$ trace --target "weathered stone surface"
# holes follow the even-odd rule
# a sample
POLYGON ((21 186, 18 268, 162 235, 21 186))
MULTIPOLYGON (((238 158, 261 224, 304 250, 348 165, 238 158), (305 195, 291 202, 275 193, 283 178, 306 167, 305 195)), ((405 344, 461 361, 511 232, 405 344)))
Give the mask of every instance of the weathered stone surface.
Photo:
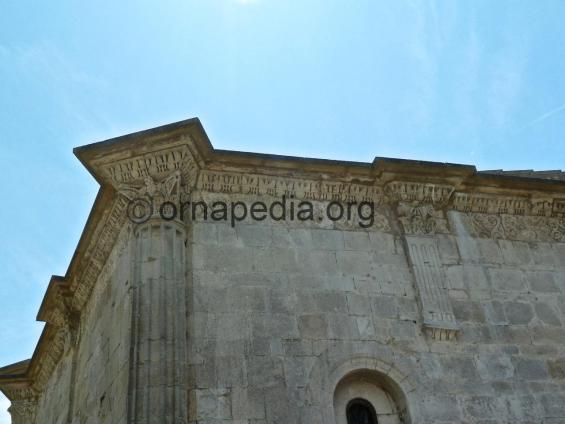
POLYGON ((38 317, 48 323, 33 361, 0 369, 0 387, 12 401, 11 412, 15 423, 183 423, 218 424, 317 423, 344 424, 347 402, 360 397, 373 404, 380 424, 517 423, 565 423, 565 264, 565 184, 498 179, 486 187, 473 168, 453 165, 380 160, 373 164, 355 165, 213 152, 195 121, 84 149, 80 157, 104 186, 67 277, 51 284, 38 317), (276 220, 230 222, 199 219, 169 222, 153 215, 150 234, 125 219, 128 201, 138 196, 149 200, 251 202, 280 200, 283 193, 288 199, 313 201, 315 213, 323 213, 330 201, 375 203, 375 222, 366 229, 353 222, 276 220))

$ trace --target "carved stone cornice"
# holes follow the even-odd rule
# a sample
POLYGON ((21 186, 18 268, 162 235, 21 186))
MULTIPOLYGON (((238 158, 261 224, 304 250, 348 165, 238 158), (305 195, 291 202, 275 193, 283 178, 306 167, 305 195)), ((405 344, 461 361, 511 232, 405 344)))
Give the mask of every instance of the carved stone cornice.
POLYGON ((67 281, 62 276, 52 276, 45 296, 41 305, 36 320, 45 322, 57 327, 63 327, 73 325, 71 321, 76 319, 70 305, 69 286, 67 281))
POLYGON ((184 146, 176 146, 119 160, 114 162, 106 163, 101 158, 99 165, 101 172, 112 185, 114 187, 119 190, 125 187, 147 187, 148 192, 152 191, 154 181, 161 181, 173 175, 178 175, 179 181, 182 181, 182 188, 195 183, 199 168, 195 159, 186 145, 184 146))
POLYGON ((64 327, 57 327, 47 323, 41 336, 39 350, 35 353, 30 366, 29 377, 32 381, 32 386, 37 392, 41 392, 46 385, 50 377, 57 366, 60 360, 63 356, 69 343, 72 339, 71 334, 71 329, 64 327))
POLYGON ((450 185, 426 183, 411 181, 393 181, 386 184, 385 191, 391 202, 398 202, 421 203, 442 206, 446 205, 454 191, 454 187, 450 185))
POLYGON ((317 180, 313 179, 256 174, 248 174, 231 171, 219 171, 201 170, 196 188, 203 191, 218 193, 280 197, 284 196, 304 200, 316 201, 367 202, 373 202, 377 205, 383 203, 384 199, 382 187, 377 186, 370 182, 365 184, 343 181, 332 180, 321 178, 317 180))

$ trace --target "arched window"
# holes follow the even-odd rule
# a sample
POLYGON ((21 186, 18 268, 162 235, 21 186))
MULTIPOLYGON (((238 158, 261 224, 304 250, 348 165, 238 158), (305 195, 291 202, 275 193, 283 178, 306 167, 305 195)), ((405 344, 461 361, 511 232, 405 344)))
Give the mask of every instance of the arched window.
POLYGON ((333 401, 335 421, 336 424, 406 424, 411 422, 408 414, 406 397, 398 385, 388 376, 378 371, 367 369, 358 369, 348 373, 338 382, 334 391, 333 401))
POLYGON ((375 411, 371 403, 364 399, 360 398, 357 398, 352 400, 348 403, 346 412, 347 420, 347 424, 378 424, 375 411))

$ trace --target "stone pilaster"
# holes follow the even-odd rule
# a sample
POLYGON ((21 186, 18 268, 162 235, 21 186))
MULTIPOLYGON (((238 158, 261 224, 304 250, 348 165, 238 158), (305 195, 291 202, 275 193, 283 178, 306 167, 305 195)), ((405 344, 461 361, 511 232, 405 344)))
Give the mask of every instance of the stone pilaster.
POLYGON ((420 304, 424 329, 431 338, 437 340, 451 340, 455 338, 459 328, 456 321, 448 294, 447 282, 437 242, 436 234, 449 234, 448 222, 441 207, 445 205, 453 191, 453 187, 409 182, 392 182, 387 186, 388 194, 392 201, 397 203, 397 212, 407 249, 410 263, 413 271, 420 304))
POLYGON ((186 369, 187 357, 186 334, 187 328, 185 272, 186 254, 185 249, 185 227, 181 222, 152 219, 135 229, 134 243, 135 254, 134 269, 132 335, 128 418, 128 423, 143 424, 181 424, 187 422, 187 409, 186 369))

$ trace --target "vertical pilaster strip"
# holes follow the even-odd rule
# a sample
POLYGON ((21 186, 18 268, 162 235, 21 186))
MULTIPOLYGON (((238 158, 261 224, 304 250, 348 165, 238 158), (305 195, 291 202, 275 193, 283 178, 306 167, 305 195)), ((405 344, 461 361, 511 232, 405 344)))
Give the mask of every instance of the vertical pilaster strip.
POLYGON ((432 237, 417 237, 405 235, 411 264, 414 272, 416 283, 418 289, 424 327, 429 335, 435 340, 450 340, 455 338, 458 328, 453 312, 448 293, 445 274, 442 265, 436 240, 432 237))
POLYGON ((391 201, 396 202, 397 212, 407 249, 410 263, 414 276, 421 309, 424 329, 434 340, 451 340, 455 338, 459 328, 454 315, 448 292, 447 282, 436 238, 437 234, 446 234, 450 232, 444 212, 440 207, 445 206, 453 191, 453 187, 413 182, 390 182, 386 188, 391 201))
POLYGON ((132 339, 129 398, 128 422, 138 424, 182 424, 187 422, 186 357, 185 246, 185 228, 181 222, 152 219, 136 229, 135 236, 134 284, 132 326, 132 339))

